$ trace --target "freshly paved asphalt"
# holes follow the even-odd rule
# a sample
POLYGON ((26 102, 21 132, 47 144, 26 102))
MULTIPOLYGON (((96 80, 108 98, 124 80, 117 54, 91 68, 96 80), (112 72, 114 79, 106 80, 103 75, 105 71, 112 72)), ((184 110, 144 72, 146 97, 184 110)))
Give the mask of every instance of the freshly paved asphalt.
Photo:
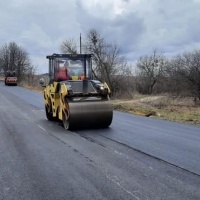
POLYGON ((48 122, 45 117, 43 98, 42 94, 19 87, 5 86, 0 82, 0 200, 43 199, 148 199, 200 199, 200 193, 199 189, 200 181, 200 127, 187 125, 149 118, 142 117, 120 112, 114 112, 113 122, 109 129, 87 130, 81 130, 74 132, 64 130, 58 122, 48 122))
MULTIPOLYGON (((132 115, 127 113, 115 112, 114 116, 114 120, 112 125, 110 129, 105 131, 90 131, 91 137, 95 133, 110 139, 126 145, 134 149, 155 157, 174 165, 200 175, 200 126, 186 125, 178 123, 173 123, 168 121, 155 119, 132 115)), ((83 134, 83 131, 80 132, 83 134)))

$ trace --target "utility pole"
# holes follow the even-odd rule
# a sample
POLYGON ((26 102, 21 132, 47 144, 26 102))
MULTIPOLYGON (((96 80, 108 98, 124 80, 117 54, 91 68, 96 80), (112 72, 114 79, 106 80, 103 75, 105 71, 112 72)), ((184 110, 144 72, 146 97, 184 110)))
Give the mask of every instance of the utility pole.
POLYGON ((82 53, 81 50, 81 32, 80 35, 80 55, 82 53))

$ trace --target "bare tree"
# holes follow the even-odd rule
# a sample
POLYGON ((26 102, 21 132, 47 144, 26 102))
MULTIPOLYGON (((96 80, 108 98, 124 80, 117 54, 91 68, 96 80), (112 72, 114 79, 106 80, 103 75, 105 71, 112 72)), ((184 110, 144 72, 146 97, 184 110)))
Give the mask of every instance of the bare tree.
POLYGON ((182 79, 184 78, 180 75, 179 70, 180 72, 180 67, 182 66, 181 61, 181 56, 178 55, 168 61, 165 71, 165 87, 166 91, 174 95, 179 96, 185 96, 188 91, 188 84, 187 82, 182 79))
POLYGON ((15 70, 17 74, 19 81, 21 81, 25 73, 31 65, 31 64, 28 53, 26 50, 19 46, 14 42, 11 42, 8 44, 3 45, 0 49, 0 64, 5 72, 8 70, 15 70))
POLYGON ((121 55, 120 48, 116 45, 118 44, 107 43, 103 37, 95 29, 91 29, 88 33, 87 36, 87 40, 84 47, 84 51, 89 52, 93 54, 94 66, 94 73, 97 78, 103 82, 107 82, 110 87, 112 92, 114 96, 127 93, 128 95, 128 89, 132 87, 128 86, 127 86, 129 82, 127 77, 130 73, 130 70, 125 56, 121 55), (126 85, 126 88, 123 87, 126 85))
POLYGON ((61 52, 63 53, 67 53, 76 54, 78 53, 77 48, 78 44, 77 46, 77 43, 75 39, 68 39, 70 40, 66 40, 63 42, 62 43, 60 47, 61 52))
POLYGON ((29 86, 35 86, 35 82, 36 84, 35 79, 36 78, 38 78, 34 75, 36 75, 36 72, 37 68, 35 66, 31 65, 26 71, 25 73, 26 75, 25 81, 26 80, 29 86))
POLYGON ((166 61, 165 57, 161 54, 158 53, 157 50, 154 50, 152 55, 148 56, 148 55, 141 57, 139 59, 136 66, 137 70, 137 82, 136 80, 137 90, 141 93, 152 94, 154 88, 161 78, 163 76, 166 65, 166 61))
POLYGON ((178 73, 183 79, 183 81, 187 81, 190 87, 190 91, 200 100, 200 50, 195 50, 194 52, 190 53, 185 53, 180 56, 179 57, 179 61, 180 63, 178 67, 178 73))
POLYGON ((190 53, 188 52, 187 52, 176 56, 169 61, 165 72, 165 78, 167 81, 167 85, 168 91, 174 94, 182 96, 187 96, 192 95, 200 100, 200 51, 194 51, 190 53))
MULTIPOLYGON (((96 29, 91 29, 87 34, 83 43, 82 47, 82 51, 85 53, 89 53, 93 54, 93 73, 95 77, 95 78, 103 82, 106 81, 109 86, 112 92, 112 95, 115 96, 118 94, 127 93, 129 86, 124 89, 124 85, 126 85, 127 87, 128 82, 128 78, 125 78, 130 72, 126 57, 122 55, 121 56, 120 48, 115 44, 109 43, 105 41, 105 40, 96 29)), ((67 40, 61 44, 61 52, 64 53, 77 53, 77 46, 78 46, 75 40, 67 40)))

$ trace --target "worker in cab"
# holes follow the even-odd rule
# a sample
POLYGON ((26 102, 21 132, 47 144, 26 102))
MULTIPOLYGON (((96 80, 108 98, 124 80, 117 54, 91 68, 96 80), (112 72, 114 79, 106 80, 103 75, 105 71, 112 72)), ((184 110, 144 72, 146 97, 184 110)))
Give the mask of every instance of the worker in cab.
POLYGON ((71 79, 74 80, 78 80, 79 77, 78 76, 73 70, 71 73, 71 79))
POLYGON ((70 80, 70 77, 68 67, 69 66, 68 62, 65 62, 65 65, 61 67, 60 68, 59 63, 55 63, 59 66, 57 66, 58 71, 55 72, 55 77, 56 81, 60 82, 61 81, 70 80))
POLYGON ((82 80, 86 79, 85 78, 84 72, 83 71, 79 79, 82 80))

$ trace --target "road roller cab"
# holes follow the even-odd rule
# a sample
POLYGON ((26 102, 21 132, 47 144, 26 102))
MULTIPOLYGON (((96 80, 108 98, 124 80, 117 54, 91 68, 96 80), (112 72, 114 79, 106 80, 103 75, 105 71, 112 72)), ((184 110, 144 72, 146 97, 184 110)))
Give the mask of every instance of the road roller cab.
POLYGON ((46 116, 48 120, 61 120, 65 129, 93 128, 97 128, 108 127, 112 122, 113 113, 112 106, 110 103, 110 97, 109 99, 110 91, 108 85, 97 80, 93 80, 92 71, 92 54, 53 54, 46 57, 49 61, 49 83, 44 90, 44 100, 45 106, 46 116))

